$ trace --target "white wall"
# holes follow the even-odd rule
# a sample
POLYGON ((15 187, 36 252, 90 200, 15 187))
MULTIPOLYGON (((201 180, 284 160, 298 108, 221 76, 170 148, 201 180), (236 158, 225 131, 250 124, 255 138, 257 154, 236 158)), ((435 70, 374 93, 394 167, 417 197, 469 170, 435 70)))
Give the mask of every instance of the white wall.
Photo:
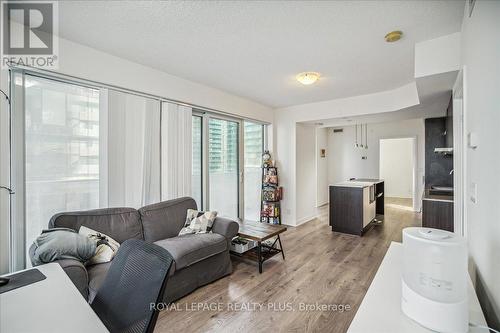
POLYGON ((316 140, 316 131, 314 125, 296 124, 296 154, 297 158, 296 171, 296 193, 297 203, 296 220, 298 224, 308 221, 316 217, 316 184, 317 180, 316 171, 316 156, 315 152, 316 140))
POLYGON ((316 128, 315 132, 316 139, 315 150, 316 172, 316 207, 318 207, 327 203, 328 203, 328 162, 327 157, 321 157, 320 151, 323 149, 327 150, 328 144, 328 128, 316 128))
POLYGON ((220 90, 171 75, 161 71, 126 60, 64 39, 60 39, 59 72, 83 78, 144 92, 180 101, 259 120, 272 122, 273 116, 271 108, 244 98, 236 96, 220 90))
POLYGON ((281 203, 283 216, 283 224, 296 225, 298 220, 297 215, 298 204, 296 196, 297 192, 296 175, 296 126, 298 122, 317 121, 345 116, 373 115, 382 112, 391 112, 418 105, 419 101, 417 91, 416 84, 413 82, 392 90, 376 93, 294 106, 275 110, 273 128, 273 151, 280 167, 280 182, 284 189, 284 197, 281 203))
POLYGON ((423 119, 404 120, 404 121, 368 124, 368 149, 355 148, 355 127, 351 126, 343 127, 343 133, 333 133, 333 129, 328 131, 328 175, 329 183, 334 183, 347 180, 350 178, 379 178, 379 167, 380 139, 411 137, 416 137, 417 141, 417 170, 415 179, 417 196, 414 199, 414 208, 420 211, 421 203, 421 195, 423 192, 423 184, 425 151, 424 140, 424 123, 423 119), (361 159, 365 155, 368 159, 361 159))
POLYGON ((500 262, 498 258, 500 253, 500 179, 499 175, 500 165, 499 143, 500 105, 500 2, 477 0, 471 18, 466 7, 462 29, 462 61, 465 68, 464 83, 465 125, 466 131, 477 133, 480 145, 475 149, 466 148, 466 211, 469 251, 472 266, 477 270, 476 290, 490 325, 494 325, 496 329, 500 329, 500 262), (473 183, 477 184, 477 203, 470 202, 470 190, 473 183))
POLYGON ((419 99, 416 84, 417 83, 413 82, 394 89, 375 93, 350 97, 298 105, 277 109, 278 113, 286 114, 289 120, 293 120, 297 122, 316 121, 325 119, 338 118, 345 116, 353 116, 364 115, 395 111, 418 105, 419 99))
POLYGON ((460 66, 460 46, 461 32, 456 33, 425 41, 420 42, 415 44, 415 78, 459 70, 460 66))
POLYGON ((414 138, 403 138, 401 139, 386 139, 380 140, 380 178, 385 180, 384 187, 385 197, 408 198, 413 198, 413 187, 414 175, 413 177, 414 159, 413 150, 414 138))

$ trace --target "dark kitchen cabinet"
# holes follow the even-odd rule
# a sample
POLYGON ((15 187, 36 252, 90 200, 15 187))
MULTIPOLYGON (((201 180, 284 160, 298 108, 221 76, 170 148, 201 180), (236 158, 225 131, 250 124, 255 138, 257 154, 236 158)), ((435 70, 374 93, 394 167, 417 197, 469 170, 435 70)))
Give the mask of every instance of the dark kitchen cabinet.
POLYGON ((358 179, 353 179, 353 184, 357 182, 362 184, 364 182, 372 185, 349 185, 349 182, 332 185, 329 188, 329 223, 332 228, 332 231, 351 234, 361 236, 365 232, 375 225, 374 221, 381 223, 384 218, 384 181, 377 179, 358 179))
POLYGON ((426 200, 424 198, 422 209, 422 227, 436 228, 453 232, 454 230, 453 205, 453 201, 448 201, 426 200))

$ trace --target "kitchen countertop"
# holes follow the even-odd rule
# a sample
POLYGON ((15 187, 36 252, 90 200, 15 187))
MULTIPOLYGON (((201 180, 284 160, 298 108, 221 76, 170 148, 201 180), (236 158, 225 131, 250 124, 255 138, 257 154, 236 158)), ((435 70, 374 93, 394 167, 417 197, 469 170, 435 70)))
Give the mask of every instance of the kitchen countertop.
POLYGON ((425 189, 424 191, 423 200, 433 201, 450 202, 454 202, 454 198, 453 195, 439 195, 431 194, 429 193, 429 189, 425 189))
POLYGON ((377 179, 356 179, 354 180, 346 181, 333 184, 330 184, 330 186, 345 187, 349 187, 362 188, 367 187, 383 182, 383 180, 377 179))
POLYGON ((362 178, 357 178, 352 181, 363 182, 370 182, 374 184, 377 184, 383 182, 385 181, 382 179, 378 179, 362 178))

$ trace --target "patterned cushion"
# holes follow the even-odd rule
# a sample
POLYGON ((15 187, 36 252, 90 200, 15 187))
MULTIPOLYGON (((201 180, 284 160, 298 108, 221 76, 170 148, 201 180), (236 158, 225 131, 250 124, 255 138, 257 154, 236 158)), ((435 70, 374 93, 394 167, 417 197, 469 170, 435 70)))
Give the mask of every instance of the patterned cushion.
POLYGON ((204 213, 200 213, 199 211, 191 209, 187 209, 187 214, 186 221, 184 227, 180 230, 179 235, 191 234, 200 233, 211 233, 213 223, 218 213, 214 211, 208 211, 204 213))

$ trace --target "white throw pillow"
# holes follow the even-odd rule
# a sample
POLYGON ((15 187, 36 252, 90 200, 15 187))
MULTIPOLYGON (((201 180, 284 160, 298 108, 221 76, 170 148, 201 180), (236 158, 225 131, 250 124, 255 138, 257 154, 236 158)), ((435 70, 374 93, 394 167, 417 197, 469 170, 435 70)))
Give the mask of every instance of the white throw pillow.
POLYGON ((82 225, 79 230, 79 234, 83 235, 89 238, 97 243, 96 251, 93 257, 89 259, 86 263, 88 265, 92 265, 101 263, 105 263, 111 261, 114 257, 120 246, 120 244, 116 241, 107 235, 86 227, 82 225))
POLYGON ((192 209, 188 209, 187 214, 186 221, 184 226, 179 233, 179 235, 201 233, 211 233, 212 226, 214 221, 217 216, 217 211, 208 211, 199 216, 198 216, 200 212, 192 209))

